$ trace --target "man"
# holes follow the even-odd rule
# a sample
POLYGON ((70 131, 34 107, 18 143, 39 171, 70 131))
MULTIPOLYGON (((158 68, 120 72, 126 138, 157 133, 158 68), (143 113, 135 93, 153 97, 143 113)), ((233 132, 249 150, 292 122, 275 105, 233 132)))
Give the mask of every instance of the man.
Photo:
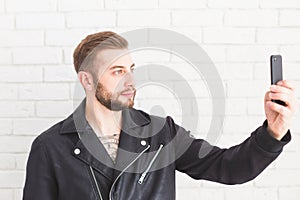
POLYGON ((296 108, 296 100, 292 84, 286 80, 272 86, 266 94, 264 99, 266 119, 262 126, 258 128, 242 143, 228 149, 223 149, 210 145, 206 141, 191 137, 188 131, 175 124, 171 117, 162 118, 150 115, 142 111, 133 108, 136 91, 133 78, 134 64, 128 52, 126 39, 112 32, 100 32, 86 37, 77 47, 74 53, 74 64, 79 80, 85 91, 86 97, 74 113, 37 137, 33 143, 28 161, 26 179, 23 196, 23 200, 86 200, 90 199, 113 200, 137 200, 141 199, 158 200, 170 200, 175 199, 175 170, 183 172, 195 179, 203 179, 228 184, 239 184, 253 179, 273 161, 281 153, 283 146, 289 142, 291 138, 289 130, 291 119, 296 108), (277 99, 285 102, 286 107, 275 103, 270 99, 277 99), (201 155, 202 150, 207 153, 201 155))

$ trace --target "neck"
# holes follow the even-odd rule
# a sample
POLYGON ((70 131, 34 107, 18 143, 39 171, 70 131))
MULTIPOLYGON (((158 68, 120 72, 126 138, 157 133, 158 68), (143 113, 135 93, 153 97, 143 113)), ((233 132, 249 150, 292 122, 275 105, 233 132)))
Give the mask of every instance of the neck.
POLYGON ((98 136, 106 136, 110 135, 119 134, 121 129, 122 115, 122 111, 114 111, 110 110, 104 106, 95 98, 93 99, 87 98, 86 101, 85 116, 90 125, 98 136))

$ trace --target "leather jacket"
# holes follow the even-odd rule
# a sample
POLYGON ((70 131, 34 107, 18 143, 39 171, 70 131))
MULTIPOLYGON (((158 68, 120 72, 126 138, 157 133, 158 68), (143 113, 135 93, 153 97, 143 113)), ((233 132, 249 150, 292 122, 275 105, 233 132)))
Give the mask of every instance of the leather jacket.
POLYGON ((160 118, 132 108, 122 111, 122 128, 116 162, 112 161, 105 149, 85 119, 85 100, 69 117, 55 125, 37 137, 33 142, 27 164, 25 185, 23 191, 23 200, 138 200, 142 199, 153 200, 175 200, 175 170, 188 174, 192 178, 212 181, 227 184, 240 184, 253 179, 261 172, 281 153, 283 146, 292 139, 289 131, 282 140, 278 141, 269 135, 266 129, 267 122, 258 128, 242 143, 227 149, 223 149, 209 144, 205 140, 193 138, 188 131, 174 123, 171 117, 160 118))

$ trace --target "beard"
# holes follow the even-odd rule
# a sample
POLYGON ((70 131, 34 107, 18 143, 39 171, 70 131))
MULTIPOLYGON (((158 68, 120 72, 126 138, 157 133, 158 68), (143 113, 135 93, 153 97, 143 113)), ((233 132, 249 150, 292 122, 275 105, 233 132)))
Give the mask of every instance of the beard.
POLYGON ((95 96, 98 101, 103 105, 110 110, 115 111, 120 111, 125 109, 130 108, 134 106, 134 98, 136 93, 136 89, 132 87, 130 87, 130 88, 120 92, 117 92, 114 94, 109 91, 100 83, 98 83, 97 86, 95 96), (130 91, 134 92, 133 97, 129 99, 125 100, 122 101, 122 93, 128 92, 130 91))

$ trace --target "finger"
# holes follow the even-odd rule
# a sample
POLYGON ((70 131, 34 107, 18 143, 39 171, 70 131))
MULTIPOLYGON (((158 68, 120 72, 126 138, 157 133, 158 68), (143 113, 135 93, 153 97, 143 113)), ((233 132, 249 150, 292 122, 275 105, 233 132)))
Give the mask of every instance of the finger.
POLYGON ((265 93, 265 101, 271 101, 271 97, 270 99, 269 94, 272 92, 269 91, 265 93))
POLYGON ((274 102, 270 101, 269 101, 267 102, 266 103, 267 107, 268 107, 272 110, 278 113, 283 116, 288 116, 290 111, 289 110, 287 107, 283 106, 280 105, 274 102))
POLYGON ((291 103, 291 97, 289 95, 282 93, 271 93, 273 92, 269 93, 269 98, 273 100, 279 100, 285 102, 288 107, 291 103))
POLYGON ((274 93, 279 93, 277 92, 281 93, 285 93, 290 95, 290 94, 294 91, 289 88, 283 86, 275 85, 271 85, 270 87, 270 91, 274 93))
POLYGON ((285 87, 291 89, 293 91, 295 91, 295 88, 294 83, 293 83, 290 81, 286 80, 282 80, 282 81, 277 82, 277 85, 285 87))

